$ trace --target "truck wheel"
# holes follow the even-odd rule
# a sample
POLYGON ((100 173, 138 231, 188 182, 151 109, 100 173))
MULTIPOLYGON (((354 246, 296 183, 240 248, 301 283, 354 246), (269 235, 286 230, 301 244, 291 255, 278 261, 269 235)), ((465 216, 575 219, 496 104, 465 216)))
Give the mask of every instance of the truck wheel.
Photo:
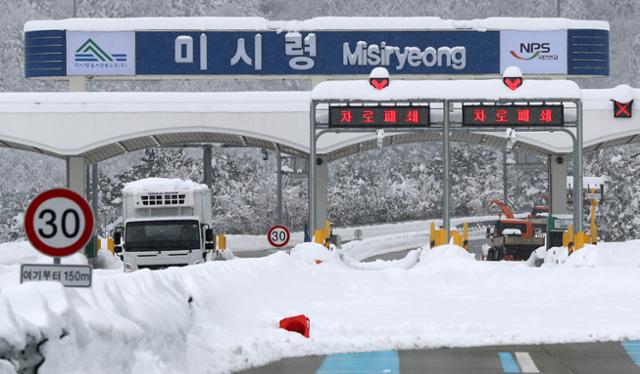
POLYGON ((492 248, 489 249, 487 255, 487 261, 495 261, 496 259, 496 249, 492 247, 492 248))
POLYGON ((505 252, 504 247, 501 247, 497 248, 497 261, 500 261, 504 259, 504 254, 505 252))

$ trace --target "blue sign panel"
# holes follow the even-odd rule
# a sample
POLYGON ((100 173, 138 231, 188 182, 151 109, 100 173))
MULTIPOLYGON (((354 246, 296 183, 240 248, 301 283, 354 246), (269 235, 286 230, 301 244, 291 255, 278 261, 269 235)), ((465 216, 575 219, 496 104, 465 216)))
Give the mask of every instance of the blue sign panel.
MULTIPOLYGON (((408 31, 323 31, 277 32, 272 30, 258 31, 196 31, 192 30, 109 32, 50 30, 39 30, 25 32, 25 77, 64 77, 68 75, 115 76, 165 76, 169 77, 210 76, 330 76, 365 75, 378 66, 386 67, 391 75, 500 75, 501 65, 512 65, 511 61, 503 60, 510 55, 508 42, 516 46, 529 46, 528 39, 535 39, 536 31, 516 33, 512 30, 408 31)), ((525 58, 527 66, 535 63, 535 68, 522 68, 524 73, 533 73, 538 75, 605 76, 609 73, 608 31, 596 29, 570 29, 563 33, 558 31, 549 45, 557 60, 552 70, 548 59, 533 60, 525 58)))
POLYGON ((415 32, 381 32, 367 31, 355 32, 322 31, 294 33, 260 32, 136 32, 136 75, 339 75, 368 74, 375 66, 384 66, 393 74, 496 74, 499 69, 499 31, 477 32, 445 31, 415 32))
POLYGON ((609 32, 605 30, 571 29, 568 32, 568 54, 569 58, 568 65, 568 75, 594 75, 609 76, 609 32))

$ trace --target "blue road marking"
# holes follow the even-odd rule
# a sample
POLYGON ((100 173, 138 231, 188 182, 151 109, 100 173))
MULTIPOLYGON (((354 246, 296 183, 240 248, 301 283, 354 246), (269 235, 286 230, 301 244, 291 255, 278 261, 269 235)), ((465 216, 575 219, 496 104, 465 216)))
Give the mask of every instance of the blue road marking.
POLYGON ((332 374, 345 373, 360 374, 369 373, 396 374, 400 374, 398 353, 395 351, 380 351, 376 352, 368 352, 341 354, 335 354, 326 357, 316 374, 332 374))
POLYGON ((629 357, 633 360, 636 365, 640 366, 640 341, 623 341, 625 342, 621 342, 621 343, 629 357))
POLYGON ((518 365, 510 352, 499 352, 498 354, 502 365, 503 371, 506 373, 520 373, 520 369, 518 365))

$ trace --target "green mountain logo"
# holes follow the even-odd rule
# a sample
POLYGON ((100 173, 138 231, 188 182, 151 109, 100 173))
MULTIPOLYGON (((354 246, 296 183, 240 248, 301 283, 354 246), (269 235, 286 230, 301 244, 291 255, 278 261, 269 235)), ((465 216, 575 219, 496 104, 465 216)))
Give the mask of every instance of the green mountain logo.
POLYGON ((90 37, 76 50, 75 55, 75 62, 115 62, 127 62, 127 53, 117 53, 111 54, 107 52, 102 48, 94 41, 90 37))

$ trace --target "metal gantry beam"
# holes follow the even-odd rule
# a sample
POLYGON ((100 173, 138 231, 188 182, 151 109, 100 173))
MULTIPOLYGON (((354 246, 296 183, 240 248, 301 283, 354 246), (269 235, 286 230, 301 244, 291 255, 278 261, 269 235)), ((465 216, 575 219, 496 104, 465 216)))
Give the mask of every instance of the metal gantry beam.
MULTIPOLYGON (((439 103, 443 104, 442 122, 433 127, 416 129, 393 128, 388 131, 392 134, 408 132, 443 132, 443 227, 446 231, 448 241, 450 228, 450 182, 449 178, 450 160, 450 132, 476 132, 485 133, 506 131, 506 127, 468 128, 456 123, 459 126, 450 127, 450 111, 455 110, 455 104, 460 104, 460 109, 466 104, 488 103, 498 104, 528 103, 562 103, 564 110, 573 109, 569 107, 564 107, 564 103, 571 103, 575 104, 576 118, 572 121, 565 121, 563 127, 519 127, 517 131, 532 132, 563 132, 569 135, 572 141, 574 161, 574 195, 578 199, 574 204, 574 226, 578 231, 582 231, 582 181, 583 177, 582 158, 583 128, 582 103, 580 99, 551 99, 537 100, 533 99, 487 100, 482 99, 466 100, 416 100, 402 100, 402 102, 413 102, 431 104, 439 103), (565 125, 574 125, 576 134, 571 131, 565 125)), ((368 101, 324 100, 313 100, 311 104, 310 117, 310 148, 308 188, 309 192, 309 225, 311 236, 316 227, 315 216, 316 207, 315 186, 315 167, 317 140, 325 133, 373 133, 378 129, 374 128, 349 129, 329 128, 323 123, 316 128, 316 110, 318 104, 343 103, 347 102, 364 103, 368 101)))

